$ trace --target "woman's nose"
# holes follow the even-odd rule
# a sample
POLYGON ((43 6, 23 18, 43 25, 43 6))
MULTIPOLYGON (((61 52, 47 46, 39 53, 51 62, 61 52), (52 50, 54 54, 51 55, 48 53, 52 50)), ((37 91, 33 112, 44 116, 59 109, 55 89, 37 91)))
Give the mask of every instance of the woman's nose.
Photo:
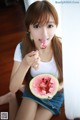
POLYGON ((46 27, 42 27, 42 33, 41 31, 42 35, 42 38, 47 39, 48 37, 48 32, 46 27))

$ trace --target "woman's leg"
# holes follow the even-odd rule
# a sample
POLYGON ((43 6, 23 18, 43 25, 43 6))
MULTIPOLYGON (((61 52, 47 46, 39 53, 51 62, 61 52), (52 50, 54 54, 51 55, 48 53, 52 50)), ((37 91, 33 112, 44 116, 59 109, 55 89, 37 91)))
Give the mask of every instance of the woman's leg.
POLYGON ((34 120, 50 120, 50 119, 53 115, 50 111, 43 107, 39 105, 38 109, 37 110, 36 115, 34 120))
MULTIPOLYGON (((18 109, 18 105, 17 101, 16 94, 14 94, 11 92, 8 93, 4 95, 0 96, 0 105, 7 104, 8 102, 9 106, 9 120, 15 120, 16 113, 18 109)), ((24 91, 25 85, 21 85, 20 89, 19 89, 22 93, 24 91)))
POLYGON ((34 120, 37 108, 37 103, 31 100, 32 99, 23 98, 21 105, 19 109, 15 120, 34 120))
POLYGON ((17 112, 18 106, 17 102, 16 95, 10 92, 0 97, 0 105, 7 104, 8 102, 9 106, 9 120, 14 120, 16 112, 17 112))
POLYGON ((15 94, 12 94, 12 95, 9 101, 9 120, 15 120, 16 112, 17 114, 18 109, 19 105, 18 107, 17 99, 15 94))
POLYGON ((10 92, 0 97, 0 105, 7 104, 8 102, 9 106, 9 120, 14 120, 15 118, 15 117, 18 107, 16 96, 16 95, 10 92))
POLYGON ((11 99, 12 93, 10 92, 4 95, 0 96, 0 105, 2 105, 8 103, 9 103, 10 97, 11 99))
MULTIPOLYGON (((4 95, 0 96, 0 105, 2 105, 8 103, 9 103, 12 98, 14 99, 15 96, 13 95, 16 95, 11 92, 10 92, 4 95)), ((25 85, 21 84, 23 85, 21 85, 19 90, 22 92, 24 91, 25 87, 25 85)))

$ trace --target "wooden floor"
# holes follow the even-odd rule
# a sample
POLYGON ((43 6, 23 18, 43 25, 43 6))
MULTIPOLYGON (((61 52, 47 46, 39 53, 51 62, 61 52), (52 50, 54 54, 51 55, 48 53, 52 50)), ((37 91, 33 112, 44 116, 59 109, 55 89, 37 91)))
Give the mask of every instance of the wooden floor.
POLYGON ((0 95, 8 91, 8 88, 5 88, 5 85, 7 85, 8 87, 10 75, 13 62, 13 57, 15 48, 17 44, 17 43, 21 41, 25 33, 24 17, 24 13, 22 8, 20 4, 19 6, 19 2, 17 5, 6 7, 0 8, 0 95), (2 87, 4 84, 4 90, 3 92, 3 87, 2 87))
MULTIPOLYGON (((7 93, 9 90, 9 83, 11 71, 13 63, 13 57, 15 48, 17 44, 21 41, 25 34, 25 27, 24 20, 25 14, 22 6, 20 5, 22 4, 17 3, 16 5, 5 7, 0 7, 0 96, 7 93)), ((58 116, 54 116, 51 120, 66 120, 64 112, 64 107, 62 107, 61 112, 62 113, 58 116)), ((3 105, 1 106, 0 107, 0 111, 3 111, 1 112, 8 110, 8 105, 3 105)))

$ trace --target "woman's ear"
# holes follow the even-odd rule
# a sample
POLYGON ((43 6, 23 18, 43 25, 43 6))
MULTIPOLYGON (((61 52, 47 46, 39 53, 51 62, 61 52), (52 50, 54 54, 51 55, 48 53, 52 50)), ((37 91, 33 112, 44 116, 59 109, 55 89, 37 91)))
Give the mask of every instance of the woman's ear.
POLYGON ((31 41, 34 41, 32 34, 30 32, 30 37, 31 41))
POLYGON ((30 35, 30 32, 27 31, 26 34, 29 35, 30 35))

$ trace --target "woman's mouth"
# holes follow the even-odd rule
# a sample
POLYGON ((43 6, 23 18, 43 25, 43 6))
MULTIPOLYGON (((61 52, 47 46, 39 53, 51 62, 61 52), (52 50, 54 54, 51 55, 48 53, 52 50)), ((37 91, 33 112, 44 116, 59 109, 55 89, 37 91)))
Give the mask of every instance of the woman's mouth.
POLYGON ((46 40, 39 39, 40 43, 40 47, 41 49, 45 49, 47 46, 46 40))

